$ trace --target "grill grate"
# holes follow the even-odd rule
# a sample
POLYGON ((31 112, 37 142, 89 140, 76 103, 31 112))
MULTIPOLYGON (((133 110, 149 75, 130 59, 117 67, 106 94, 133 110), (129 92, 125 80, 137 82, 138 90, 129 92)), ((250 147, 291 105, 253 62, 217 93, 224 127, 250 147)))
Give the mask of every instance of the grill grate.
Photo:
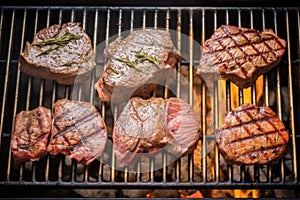
MULTIPOLYGON (((1 98, 0 117, 0 186, 26 186, 88 188, 214 188, 295 188, 300 186, 298 175, 299 156, 296 151, 296 145, 300 143, 298 129, 300 108, 296 103, 299 99, 299 85, 296 81, 300 78, 296 70, 299 68, 300 17, 298 8, 219 8, 201 7, 197 8, 173 7, 168 8, 158 7, 62 7, 2 7, 0 19, 0 94, 1 98), (201 138, 202 147, 197 154, 190 155, 175 162, 173 176, 169 178, 166 154, 162 158, 164 166, 160 172, 154 171, 154 161, 150 160, 150 172, 141 174, 143 165, 137 164, 137 173, 132 173, 126 168, 124 173, 114 169, 116 157, 111 149, 111 167, 104 165, 102 160, 93 162, 90 166, 82 166, 74 161, 68 161, 67 157, 61 155, 54 158, 47 156, 39 161, 24 163, 19 166, 14 163, 9 150, 10 139, 15 115, 22 110, 29 110, 39 105, 51 108, 56 100, 63 98, 70 98, 87 101, 95 104, 110 128, 113 121, 109 104, 99 102, 93 86, 100 72, 98 68, 94 71, 89 82, 84 85, 65 86, 59 85, 52 81, 34 78, 22 73, 18 69, 18 54, 24 50, 25 41, 31 41, 34 33, 43 28, 56 23, 64 23, 69 21, 80 21, 92 39, 95 50, 97 45, 101 42, 109 43, 109 37, 116 34, 120 35, 122 31, 148 27, 163 28, 178 31, 177 40, 175 44, 180 51, 182 49, 181 32, 189 36, 189 50, 194 53, 193 39, 201 44, 222 24, 227 24, 250 27, 258 29, 272 28, 279 36, 286 39, 287 43, 286 53, 278 66, 267 75, 263 77, 263 86, 255 85, 250 89, 244 90, 238 89, 228 81, 213 82, 210 98, 206 97, 207 89, 203 83, 198 89, 201 96, 201 110, 200 115, 203 134, 201 138), (222 164, 222 158, 219 154, 216 146, 210 148, 213 138, 206 124, 208 107, 202 105, 211 104, 212 124, 212 129, 217 129, 222 122, 221 110, 230 111, 235 104, 241 104, 249 100, 252 104, 272 106, 281 119, 285 122, 290 133, 291 140, 288 154, 275 165, 233 167, 222 164), (263 96, 258 100, 258 89, 263 89, 263 96), (187 169, 183 169, 183 162, 187 162, 187 169), (249 174, 253 172, 253 179, 249 180, 249 174), (250 99, 245 98, 250 93, 250 99), (287 104, 289 110, 285 110, 287 104), (201 161, 196 163, 197 158, 201 161), (157 178, 158 173, 162 174, 157 178), (234 91, 238 94, 233 95, 234 91)), ((193 64, 197 63, 191 52, 188 63, 189 81, 188 101, 192 106, 194 102, 193 64)), ((164 97, 169 97, 169 90, 163 90, 164 97)), ((181 94, 182 88, 177 87, 177 97, 181 94)), ((103 60, 97 64, 103 66, 103 60)))

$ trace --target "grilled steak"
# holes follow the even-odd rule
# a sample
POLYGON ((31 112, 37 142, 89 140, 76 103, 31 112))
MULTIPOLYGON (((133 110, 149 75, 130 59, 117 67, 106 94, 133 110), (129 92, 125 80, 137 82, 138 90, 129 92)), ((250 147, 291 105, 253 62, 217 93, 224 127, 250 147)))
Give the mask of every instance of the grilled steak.
POLYGON ((169 32, 162 30, 147 29, 143 30, 137 30, 133 31, 125 38, 118 38, 107 46, 104 52, 105 57, 107 57, 108 61, 105 66, 105 70, 101 75, 98 81, 94 86, 97 91, 100 99, 107 102, 111 101, 112 92, 117 87, 122 87, 123 91, 128 92, 128 89, 133 88, 133 92, 132 96, 144 96, 153 91, 156 85, 154 81, 150 81, 154 78, 158 78, 154 74, 159 74, 159 71, 163 69, 176 67, 175 66, 178 61, 179 56, 174 46, 169 32))
POLYGON ((75 83, 79 83, 85 81, 89 76, 92 70, 96 66, 95 59, 95 55, 92 47, 91 40, 79 22, 71 22, 61 25, 57 24, 41 30, 35 34, 32 43, 27 42, 24 52, 20 56, 20 70, 32 76, 54 80, 61 84, 71 85, 75 83))
POLYGON ((250 104, 243 104, 227 114, 223 125, 220 129, 216 131, 216 139, 218 147, 225 160, 232 165, 233 163, 240 164, 267 164, 281 157, 285 152, 287 148, 289 140, 289 134, 281 120, 277 116, 269 107, 260 107, 250 104))
POLYGON ((48 151, 50 155, 54 156, 60 154, 70 155, 70 158, 75 158, 77 161, 87 165, 103 153, 106 144, 107 138, 107 131, 106 126, 102 118, 96 109, 92 104, 86 102, 64 99, 57 101, 54 105, 53 111, 54 113, 54 124, 53 124, 51 140, 48 146, 48 151))
POLYGON ((199 140, 199 122, 196 115, 188 104, 182 100, 177 98, 172 98, 165 100, 161 98, 155 98, 153 97, 147 100, 137 97, 133 97, 124 108, 116 122, 113 131, 113 140, 115 153, 119 161, 119 166, 121 167, 132 164, 139 159, 143 152, 153 155, 158 152, 163 148, 173 155, 182 156, 186 155, 192 152, 196 146, 199 140))
POLYGON ((40 106, 35 109, 31 111, 22 111, 16 115, 14 126, 14 129, 11 142, 11 148, 12 154, 15 160, 19 162, 33 161, 37 161, 42 157, 46 155, 46 149, 48 141, 49 136, 51 131, 51 125, 52 121, 51 116, 51 111, 44 107, 40 106))
POLYGON ((280 38, 271 30, 257 31, 259 30, 238 27, 225 25, 223 25, 217 29, 211 37, 207 40, 205 42, 202 49, 200 64, 196 73, 202 75, 202 77, 213 78, 219 77, 219 75, 223 78, 230 80, 241 88, 246 88, 251 86, 260 75, 266 73, 276 65, 277 65, 285 51, 286 41, 280 38))

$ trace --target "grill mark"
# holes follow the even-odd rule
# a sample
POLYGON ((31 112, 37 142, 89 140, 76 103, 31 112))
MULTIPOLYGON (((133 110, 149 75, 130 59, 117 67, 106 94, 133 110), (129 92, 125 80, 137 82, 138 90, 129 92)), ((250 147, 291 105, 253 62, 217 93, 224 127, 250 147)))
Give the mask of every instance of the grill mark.
MULTIPOLYGON (((258 122, 262 121, 266 121, 268 123, 273 127, 274 131, 267 132, 250 137, 242 138, 229 142, 229 144, 235 143, 236 142, 240 142, 246 140, 250 138, 254 138, 259 137, 263 135, 267 135, 275 133, 279 133, 284 140, 285 143, 289 142, 282 136, 282 132, 287 130, 285 128, 279 130, 270 120, 277 118, 277 116, 276 115, 268 116, 264 115, 264 117, 258 119, 254 119, 252 115, 249 111, 250 110, 255 110, 258 108, 253 107, 248 109, 242 108, 242 109, 238 111, 234 111, 233 114, 237 121, 241 123, 227 128, 228 129, 222 129, 221 132, 222 135, 222 130, 230 130, 239 127, 244 127, 245 131, 250 135, 251 135, 249 130, 246 126, 246 125, 253 124, 257 125, 259 129, 263 130, 262 129, 262 128, 258 122), (251 121, 242 123, 242 120, 238 117, 237 113, 240 113, 238 112, 242 112, 246 114, 247 114, 251 121)), ((262 114, 261 112, 258 113, 262 114)))
MULTIPOLYGON (((248 61, 252 60, 251 61, 253 60, 252 57, 257 57, 261 55, 263 60, 264 60, 265 64, 269 64, 270 63, 266 62, 266 60, 264 56, 268 54, 268 52, 264 52, 266 53, 256 54, 254 54, 250 56, 246 56, 249 58, 252 58, 248 61)), ((230 60, 224 60, 226 61, 216 62, 215 61, 214 65, 225 63, 229 62, 227 61, 232 61, 230 60)), ((231 59, 235 61, 242 58, 243 57, 236 57, 233 59, 231 59)), ((201 56, 205 55, 210 54, 211 54, 211 52, 207 53, 206 53, 201 56)), ((224 50, 217 50, 219 51, 215 51, 215 52, 219 52, 224 50)), ((233 48, 229 48, 228 51, 234 48, 233 46, 233 48)), ((275 57, 278 58, 280 57, 276 55, 275 57)), ((226 68, 227 69, 228 69, 227 65, 226 68)), ((232 56, 231 53, 230 56, 232 56)), ((238 64, 237 61, 236 63, 238 64)))
MULTIPOLYGON (((244 109, 242 107, 238 107, 243 109, 237 110, 230 111, 227 113, 236 113, 245 112, 245 110, 249 111, 254 110, 260 109, 259 108, 254 106, 250 104, 246 105, 244 103, 243 107, 244 107, 248 106, 246 107, 248 108, 244 109)), ((251 116, 252 116, 249 112, 249 117, 252 118, 251 116)), ((267 107, 261 107, 265 109, 267 107)), ((264 115, 267 117, 270 117, 266 115, 264 115)), ((273 116, 276 114, 272 115, 273 116)), ((259 113, 261 113, 260 111, 259 113)), ((273 111, 272 112, 273 114, 273 111)))
POLYGON ((279 44, 281 48, 281 49, 285 49, 284 45, 281 43, 280 38, 274 37, 275 41, 276 39, 277 44, 279 44))
MULTIPOLYGON (((250 132, 246 125, 253 124, 254 124, 258 126, 258 128, 262 129, 260 125, 260 124, 256 123, 258 122, 265 121, 269 123, 278 133, 280 131, 269 121, 278 117, 275 115, 268 116, 264 115, 264 117, 256 119, 255 120, 251 114, 250 114, 249 110, 255 110, 258 108, 252 107, 253 108, 248 108, 246 109, 241 107, 242 109, 238 111, 234 110, 233 113, 234 116, 239 123, 239 124, 234 125, 220 131, 221 133, 222 134, 224 130, 231 130, 238 127, 243 127, 250 136, 250 132), (242 112, 247 114, 250 119, 248 122, 244 122, 238 117, 237 113, 240 113, 238 112, 242 112)), ((259 112, 260 114, 262 113, 260 112, 259 112)))
MULTIPOLYGON (((264 43, 267 47, 269 49, 269 53, 270 51, 272 53, 274 57, 278 59, 280 57, 277 55, 277 51, 279 50, 275 50, 270 47, 265 41, 264 43)), ((275 38, 271 38, 274 40, 275 40, 275 38)), ((262 58, 265 60, 265 57, 262 58)))
MULTIPOLYGON (((288 140, 284 139, 286 138, 282 136, 282 130, 280 129, 279 131, 277 128, 271 121, 268 121, 269 124, 276 130, 277 130, 280 135, 283 139, 285 143, 288 143, 288 140)), ((284 129, 285 131, 287 130, 285 129, 284 129)))
POLYGON ((64 111, 60 116, 56 117, 55 121, 58 121, 65 116, 71 114, 69 113, 75 112, 73 111, 82 107, 84 107, 86 106, 82 103, 79 104, 77 103, 70 102, 70 100, 66 101, 65 101, 58 107, 62 108, 63 112, 64 111), (68 105, 66 104, 71 104, 71 108, 66 108, 68 109, 64 108, 68 105))
MULTIPOLYGON (((38 116, 36 116, 38 124, 39 136, 39 138, 38 136, 33 144, 32 142, 32 146, 36 144, 44 138, 43 136, 46 135, 42 132, 41 123, 41 116, 42 116, 44 112, 42 111, 43 112, 39 115, 39 113, 37 113, 38 116)), ((30 139, 31 141, 31 137, 32 137, 30 133, 30 139)), ((45 116, 46 118, 46 115, 45 116)))
MULTIPOLYGON (((269 39, 264 38, 259 41, 255 42, 251 42, 246 38, 247 42, 248 40, 249 42, 244 44, 230 47, 226 47, 226 50, 227 49, 235 49, 237 47, 244 47, 249 46, 250 43, 251 45, 263 43, 267 41, 276 40, 278 45, 279 43, 282 49, 284 49, 283 45, 279 42, 278 43, 279 39, 274 37, 273 38, 269 38, 269 39)), ((229 38, 233 40, 234 41, 232 37, 228 36, 226 37, 218 38, 213 41, 215 41, 219 42, 225 39, 229 38)), ((225 50, 223 49, 213 50, 211 49, 210 48, 211 52, 221 52, 225 50)), ((211 53, 203 53, 203 55, 209 54, 211 53)), ((222 47, 225 48, 225 46, 224 46, 221 44, 222 47)), ((261 55, 259 54, 252 54, 255 55, 261 55)), ((245 34, 244 32, 243 34, 245 34)), ((277 51, 276 49, 275 51, 277 51)))
MULTIPOLYGON (((278 58, 278 56, 274 53, 274 49, 272 48, 268 45, 267 45, 266 41, 270 41, 275 39, 275 37, 273 36, 269 39, 261 38, 261 35, 259 31, 252 31, 252 33, 255 33, 259 35, 260 37, 260 41, 254 43, 249 40, 247 40, 248 42, 251 47, 258 53, 253 55, 256 56, 267 54, 265 53, 263 54, 256 48, 254 44, 265 44, 267 47, 269 51, 270 52, 272 53, 274 57, 278 58)), ((240 31, 241 34, 247 39, 246 36, 246 34, 247 32, 240 31)), ((264 60, 265 64, 268 64, 268 61, 267 60, 263 55, 262 58, 264 60)), ((246 57, 252 61, 251 56, 246 57)), ((254 66, 256 68, 257 68, 255 64, 254 66)), ((246 44, 245 46, 247 46, 246 44)))
MULTIPOLYGON (((240 124, 233 125, 225 129, 221 129, 224 130, 229 130, 240 126, 245 128, 245 125, 252 124, 250 123, 254 123, 260 128, 261 128, 259 124, 255 123, 257 122, 270 120, 276 118, 276 116, 275 115, 269 116, 265 116, 261 118, 255 119, 248 113, 248 115, 250 119, 248 122, 242 122, 242 121, 238 116, 236 113, 243 112, 247 113, 245 109, 238 111, 234 111, 234 113, 233 114, 236 119, 239 123, 240 124)), ((250 110, 252 110, 256 109, 254 108, 252 109, 250 110)))
MULTIPOLYGON (((18 137, 18 144, 18 148, 21 148, 19 147, 24 145, 29 147, 28 148, 31 146, 31 137, 29 133, 30 133, 30 123, 26 125, 26 133, 24 134, 22 134, 22 131, 18 137), (20 137, 24 143, 25 141, 25 144, 20 144, 21 141, 19 139, 20 137), (24 136, 25 134, 25 138, 24 136)), ((23 116, 24 115, 20 116, 23 117, 23 116)), ((29 150, 29 149, 25 148, 28 150, 29 150)))
MULTIPOLYGON (((241 138, 228 142, 228 144, 232 144, 244 141, 251 139, 254 139, 262 136, 266 136, 274 134, 279 133, 286 131, 286 129, 281 129, 279 130, 275 129, 277 130, 261 133, 263 134, 259 134, 252 136, 241 138)), ((284 141, 286 143, 287 143, 285 139, 284 141)))
POLYGON ((278 148, 281 148, 287 145, 286 143, 282 144, 279 144, 274 146, 268 147, 262 149, 252 150, 244 153, 240 155, 240 157, 244 157, 248 156, 253 153, 255 152, 270 151, 274 150, 278 148))
MULTIPOLYGON (((38 123, 36 124, 39 126, 35 128, 38 128, 39 132, 39 137, 38 137, 34 140, 32 139, 32 135, 29 130, 32 125, 30 124, 32 123, 27 124, 26 129, 27 139, 29 139, 25 141, 29 142, 28 147, 29 148, 37 144, 38 143, 44 139, 49 133, 43 133, 41 127, 41 117, 44 113, 47 113, 43 111, 45 110, 43 110, 39 116, 40 116, 40 117, 37 117, 36 113, 30 113, 30 115, 34 115, 35 121, 36 119, 38 123)), ((28 151, 32 151, 29 149, 28 149, 28 151)), ((50 127, 50 131, 51 133, 51 129, 50 127)), ((19 143, 18 147, 20 145, 19 143)), ((45 115, 46 117, 46 114, 45 115)), ((30 121, 31 123, 31 120, 30 121)))
MULTIPOLYGON (((263 156, 260 152, 265 154, 271 151, 274 155, 269 159, 272 160, 274 156, 277 157, 281 154, 284 149, 288 144, 288 140, 284 136, 287 131, 284 125, 280 129, 276 127, 275 123, 272 122, 272 119, 278 120, 277 115, 271 109, 267 107, 259 107, 249 104, 245 104, 240 106, 238 111, 234 110, 230 112, 240 124, 234 125, 222 130, 228 130, 235 128, 244 127, 249 136, 243 138, 239 138, 231 141, 227 138, 224 144, 224 148, 230 148, 230 152, 235 154, 233 160, 238 159, 238 157, 245 157, 245 159, 249 159, 256 163, 259 161, 254 161, 263 156), (250 134, 251 132, 245 126, 248 124, 254 124, 262 130, 262 124, 258 121, 265 121, 266 124, 272 126, 274 130, 272 131, 267 131, 261 132, 255 135, 250 134), (237 152, 234 151, 234 147, 239 143, 244 142, 248 143, 255 139, 259 142, 255 144, 255 148, 249 148, 241 147, 245 152, 240 154, 236 157, 237 152), (247 115, 251 120, 248 122, 243 122, 237 113, 242 112, 243 116, 247 115), (264 136, 268 143, 261 143, 259 138, 264 136), (258 112, 252 113, 250 112, 254 110, 258 112), (272 136, 272 135, 276 134, 276 137, 272 136), (262 118, 257 116, 262 115, 262 118), (234 145, 231 147, 228 145, 234 145), (277 139, 280 138, 280 141, 277 139)), ((223 133, 221 129, 219 132, 221 137, 223 133)))
MULTIPOLYGON (((53 139, 65 134, 65 133, 69 132, 78 127, 84 123, 89 121, 91 118, 96 117, 97 117, 98 114, 96 112, 92 112, 90 113, 86 116, 83 117, 77 121, 75 121, 75 124, 73 126, 67 127, 63 130, 61 131, 53 137, 53 139)), ((54 124, 57 128, 57 124, 55 123, 54 124)))
POLYGON ((100 134, 103 129, 103 127, 99 127, 98 129, 93 132, 89 135, 81 139, 80 142, 79 142, 73 146, 72 147, 69 143, 71 150, 72 148, 72 151, 76 150, 83 145, 84 145, 84 144, 88 138, 93 136, 98 133, 100 134))
MULTIPOLYGON (((246 57, 248 56, 241 48, 233 38, 233 35, 224 27, 226 26, 223 26, 221 27, 224 32, 232 38, 232 40, 236 46, 236 48, 238 48, 244 55, 246 57)), ((227 53, 236 61, 235 57, 230 52, 228 49, 223 46, 222 46, 227 53)), ((247 71, 243 68, 240 66, 240 68, 244 76, 247 77, 247 71)), ((239 33, 241 32, 239 29, 239 33)))
MULTIPOLYGON (((262 38, 260 41, 256 42, 251 42, 247 39, 246 34, 247 33, 258 33, 259 35, 259 32, 254 30, 240 31, 240 29, 238 34, 232 34, 224 27, 222 27, 223 31, 229 36, 227 37, 219 38, 214 41, 217 41, 224 48, 219 50, 215 50, 213 51, 210 47, 210 52, 202 54, 204 55, 209 54, 212 52, 216 53, 219 52, 225 51, 234 59, 229 60, 216 62, 215 64, 221 64, 233 60, 237 63, 236 61, 237 59, 230 52, 231 49, 235 49, 236 48, 240 49, 240 50, 248 60, 252 62, 252 57, 257 57, 262 54, 262 58, 264 60, 265 64, 269 64, 265 57, 263 55, 267 55, 270 51, 272 53, 274 57, 279 58, 279 56, 276 52, 284 48, 280 41, 279 43, 279 38, 274 37, 274 36, 269 39, 262 38), (235 46, 227 48, 219 42, 224 39, 224 38, 230 38, 235 44, 235 46), (237 45, 236 41, 233 38, 234 35, 240 35, 244 36, 242 37, 248 42, 245 44, 241 45, 237 45), (269 51, 264 53, 260 53, 258 49, 253 45, 255 44, 259 44, 262 43, 266 45, 269 51), (242 47, 248 46, 250 45, 257 53, 258 54, 249 55, 245 53, 246 52, 242 50, 242 47), (282 48, 278 50, 276 50, 272 49, 266 42, 267 41, 272 41, 270 40, 275 40, 278 45, 282 48)), ((246 77, 245 73, 248 73, 245 69, 240 66, 239 66, 246 77)), ((225 66, 226 69, 228 69, 228 66, 225 66)), ((255 64, 253 67, 257 68, 255 64)), ((238 57, 241 58, 243 57, 238 57)))

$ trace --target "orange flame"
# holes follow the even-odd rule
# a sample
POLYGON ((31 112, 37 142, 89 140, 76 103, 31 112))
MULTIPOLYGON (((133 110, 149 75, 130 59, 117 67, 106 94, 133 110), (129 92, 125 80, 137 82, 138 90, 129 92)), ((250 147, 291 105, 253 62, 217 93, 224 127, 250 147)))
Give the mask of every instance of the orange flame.
MULTIPOLYGON (((259 198, 260 194, 259 190, 234 190, 233 193, 233 197, 236 198, 259 198)), ((231 97, 230 101, 231 105, 231 109, 233 109, 239 106, 239 88, 235 85, 232 82, 230 85, 231 97)), ((256 80, 255 95, 255 100, 257 104, 263 93, 263 76, 261 76, 256 80)), ((224 105, 223 99, 227 98, 226 97, 226 82, 221 80, 218 86, 219 92, 219 105, 224 105)), ((243 103, 255 103, 253 102, 252 101, 252 88, 250 87, 248 88, 243 90, 243 103)), ((225 106, 220 106, 221 109, 223 109, 220 113, 220 123, 223 123, 224 117, 221 113, 226 113, 225 106)))
POLYGON ((198 189, 196 192, 190 195, 185 195, 181 193, 180 196, 182 198, 204 198, 202 194, 198 189))
POLYGON ((259 190, 234 190, 234 198, 258 198, 260 197, 259 192, 259 190))

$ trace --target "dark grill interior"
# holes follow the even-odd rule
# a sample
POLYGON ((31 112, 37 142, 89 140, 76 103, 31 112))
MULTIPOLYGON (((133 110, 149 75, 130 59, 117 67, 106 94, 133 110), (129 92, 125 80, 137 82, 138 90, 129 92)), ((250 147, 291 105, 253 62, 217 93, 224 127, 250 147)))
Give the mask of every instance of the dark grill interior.
MULTIPOLYGON (((242 188, 267 189, 282 188, 297 189, 300 185, 298 175, 299 155, 296 148, 299 143, 300 105, 299 107, 300 72, 299 67, 300 17, 298 8, 251 8, 169 7, 56 7, 2 7, 0 14, 0 92, 1 101, 0 110, 0 183, 1 187, 28 186, 47 188, 102 188, 121 189, 128 188, 133 189, 152 188, 164 189, 168 188, 179 189, 225 189, 242 188), (148 27, 166 28, 183 33, 201 44, 212 35, 213 31, 222 24, 227 24, 255 28, 261 30, 270 28, 287 41, 286 52, 280 63, 263 78, 263 85, 256 85, 246 91, 236 89, 229 81, 206 83, 211 84, 210 99, 205 96, 208 91, 204 84, 193 85, 193 64, 197 65, 198 61, 191 56, 185 63, 190 81, 187 101, 194 105, 197 94, 200 98, 200 111, 201 125, 203 132, 201 139, 202 148, 198 149, 194 154, 178 160, 170 166, 164 165, 163 169, 152 171, 154 159, 149 161, 150 172, 142 173, 144 166, 137 164, 135 172, 113 170, 116 159, 112 150, 107 159, 111 159, 110 167, 97 160, 88 166, 82 166, 62 155, 52 158, 47 156, 37 162, 24 163, 18 166, 14 163, 10 153, 10 139, 15 115, 22 110, 31 110, 39 105, 43 105, 51 109, 55 101, 62 98, 71 98, 94 103, 104 118, 111 132, 113 120, 110 105, 99 101, 93 86, 98 79, 104 61, 100 60, 96 69, 88 82, 83 85, 66 86, 60 85, 52 81, 33 78, 23 73, 18 70, 18 55, 23 51, 26 41, 32 41, 34 33, 45 27, 59 23, 63 23, 71 21, 80 21, 92 39, 95 50, 97 45, 103 42, 109 43, 108 38, 124 31, 148 27), (274 165, 252 166, 230 166, 226 165, 219 154, 211 132, 222 123, 221 110, 229 111, 236 104, 241 104, 248 101, 258 105, 270 105, 283 121, 290 133, 289 149, 285 157, 274 165), (211 128, 206 128, 207 110, 211 113, 211 128), (261 87, 262 95, 258 97, 258 91, 261 87), (198 86, 198 94, 192 91, 198 86), (247 91, 251 96, 246 97, 247 91), (203 105, 210 105, 209 109, 203 105), (233 95, 234 90, 237 95, 233 95)), ((163 88, 158 88, 156 93, 168 98, 168 91, 163 88)), ((185 44, 175 41, 175 46, 181 50, 185 44)), ((167 155, 163 155, 161 162, 166 163, 167 155)), ((194 51, 193 46, 189 46, 190 50, 194 51)))

